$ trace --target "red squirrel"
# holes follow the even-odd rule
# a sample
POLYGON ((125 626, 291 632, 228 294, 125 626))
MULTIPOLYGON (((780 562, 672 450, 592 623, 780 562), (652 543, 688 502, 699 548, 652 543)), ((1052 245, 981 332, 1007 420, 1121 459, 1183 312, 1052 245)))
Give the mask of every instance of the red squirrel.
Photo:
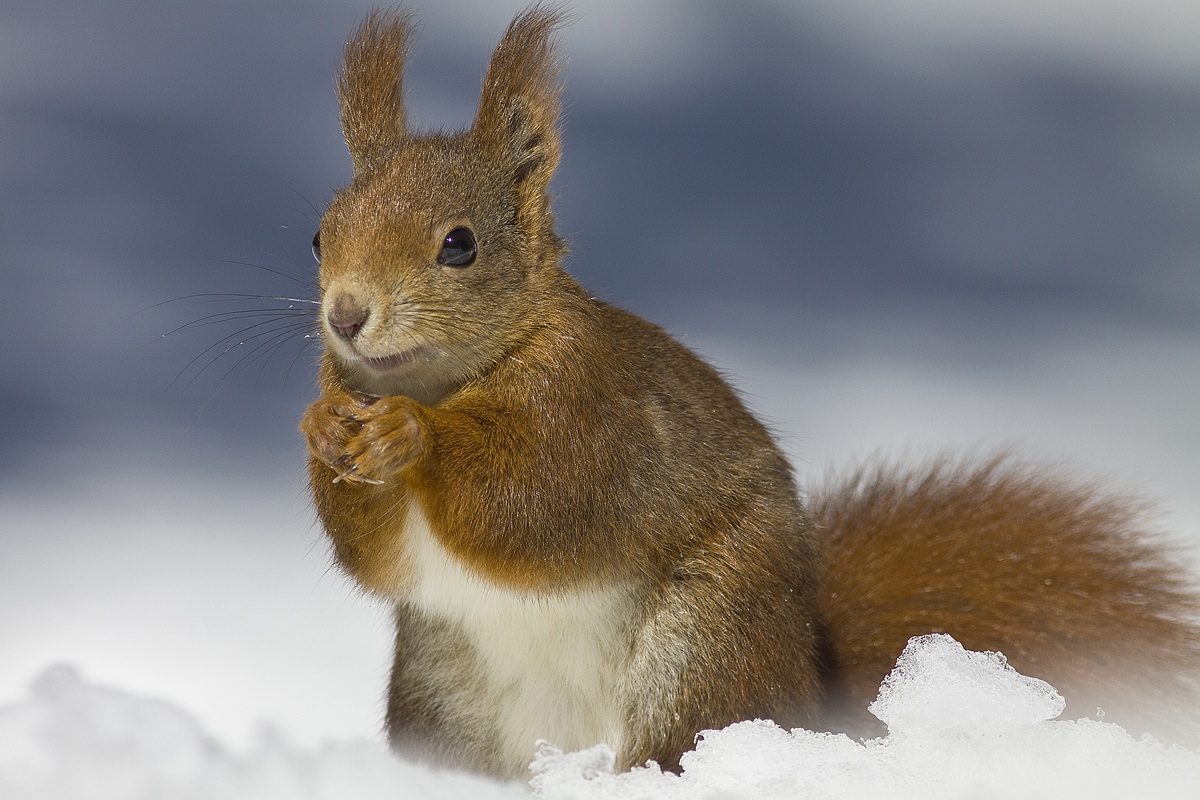
POLYGON ((866 707, 910 636, 947 631, 970 649, 1003 651, 1017 669, 1055 684, 1079 716, 1134 704, 1151 715, 1192 701, 1200 666, 1199 602, 1186 571, 1140 529, 1134 505, 1005 461, 859 473, 802 501, 788 463, 771 437, 717 372, 655 325, 592 297, 561 268, 566 246, 556 232, 547 188, 560 156, 560 94, 554 50, 557 13, 537 5, 513 20, 491 58, 474 123, 459 134, 415 134, 406 121, 401 75, 413 28, 403 11, 375 11, 351 34, 338 84, 341 123, 353 164, 353 182, 335 195, 314 238, 321 292, 320 396, 303 415, 312 498, 339 565, 366 590, 394 604, 396 636, 385 723, 392 747, 413 757, 508 778, 524 775, 539 738, 569 750, 606 742, 624 769, 651 760, 672 769, 700 731, 765 717, 785 726, 873 733, 866 707))

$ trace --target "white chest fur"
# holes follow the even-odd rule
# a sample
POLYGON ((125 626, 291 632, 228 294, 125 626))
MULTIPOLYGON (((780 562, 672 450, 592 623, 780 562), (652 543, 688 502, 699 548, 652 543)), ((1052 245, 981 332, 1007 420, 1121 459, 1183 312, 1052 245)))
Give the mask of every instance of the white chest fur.
POLYGON ((474 646, 484 673, 488 709, 482 709, 500 735, 506 758, 524 764, 531 759, 540 738, 568 751, 604 742, 619 753, 624 733, 615 677, 628 647, 631 591, 620 587, 556 594, 519 593, 493 584, 474 573, 445 551, 432 533, 419 504, 411 504, 405 532, 413 579, 404 598, 425 612, 456 624, 474 646))

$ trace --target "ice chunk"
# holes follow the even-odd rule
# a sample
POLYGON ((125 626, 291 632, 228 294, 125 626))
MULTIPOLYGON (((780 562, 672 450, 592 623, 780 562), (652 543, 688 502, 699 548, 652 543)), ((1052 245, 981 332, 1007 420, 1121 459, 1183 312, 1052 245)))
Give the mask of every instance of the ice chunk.
POLYGON ((996 733, 1028 727, 1056 718, 1065 708, 1065 700, 1049 683, 1021 674, 1009 665, 1001 653, 967 651, 948 634, 932 634, 911 639, 891 673, 885 680, 877 698, 868 709, 887 725, 891 734, 985 732, 996 733))

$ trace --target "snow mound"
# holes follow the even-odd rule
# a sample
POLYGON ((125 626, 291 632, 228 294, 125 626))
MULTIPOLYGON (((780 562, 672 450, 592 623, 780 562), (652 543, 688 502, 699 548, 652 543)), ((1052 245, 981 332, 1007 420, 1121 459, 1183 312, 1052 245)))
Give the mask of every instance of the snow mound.
POLYGON ((699 735, 695 751, 684 755, 682 775, 666 774, 653 765, 614 775, 612 752, 604 745, 566 754, 543 742, 533 760, 530 786, 501 784, 461 773, 439 772, 395 759, 377 742, 340 743, 313 750, 296 747, 272 729, 263 729, 250 753, 236 754, 207 734, 187 712, 170 703, 88 683, 70 666, 53 666, 32 682, 27 700, 0 709, 0 797, 9 800, 139 800, 152 798, 290 800, 398 798, 496 800, 533 796, 545 800, 714 800, 794 798, 1065 798, 1193 798, 1200 784, 1200 754, 1147 739, 1136 740, 1115 725, 1094 721, 1055 721, 1063 700, 1049 685, 1018 674, 997 654, 968 653, 947 635, 913 639, 871 710, 889 725, 888 737, 861 743, 840 735, 784 730, 768 721, 748 721, 699 735))
POLYGON ((187 712, 169 703, 86 683, 72 667, 59 664, 45 671, 31 683, 29 700, 0 709, 0 799, 9 800, 317 800, 340 798, 395 800, 406 797, 437 800, 529 797, 522 787, 501 785, 472 775, 438 772, 395 759, 378 743, 365 742, 332 744, 310 752, 290 744, 278 731, 265 727, 259 732, 257 746, 248 754, 236 755, 207 735, 187 712))
POLYGON ((1200 755, 1177 747, 1168 748, 1149 738, 1136 740, 1118 726, 1090 720, 1052 721, 1064 708, 1063 698, 1048 683, 1021 675, 1000 654, 968 652, 948 635, 930 635, 912 639, 870 710, 890 727, 887 737, 863 743, 838 735, 799 730, 785 731, 769 721, 755 720, 700 734, 695 750, 682 757, 682 775, 665 774, 653 765, 623 774, 612 774, 612 753, 604 746, 566 755, 544 745, 532 764, 535 794, 556 800, 630 800, 746 800, 896 798, 917 800, 1007 798, 1194 798, 1200 795, 1200 755))

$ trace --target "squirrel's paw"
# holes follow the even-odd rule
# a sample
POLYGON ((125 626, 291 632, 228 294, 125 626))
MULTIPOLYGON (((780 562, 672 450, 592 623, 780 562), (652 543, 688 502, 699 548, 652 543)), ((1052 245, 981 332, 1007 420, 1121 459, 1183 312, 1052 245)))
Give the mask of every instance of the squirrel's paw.
POLYGON ((402 396, 391 396, 380 399, 369 408, 362 411, 358 418, 361 428, 351 439, 333 465, 338 474, 335 480, 376 484, 385 482, 413 463, 421 455, 423 444, 422 430, 415 411, 416 401, 402 396))
POLYGON ((299 425, 306 438, 310 453, 320 461, 339 473, 339 479, 344 469, 337 464, 344 455, 350 442, 364 428, 361 416, 372 403, 374 398, 347 394, 322 397, 308 407, 299 425))

